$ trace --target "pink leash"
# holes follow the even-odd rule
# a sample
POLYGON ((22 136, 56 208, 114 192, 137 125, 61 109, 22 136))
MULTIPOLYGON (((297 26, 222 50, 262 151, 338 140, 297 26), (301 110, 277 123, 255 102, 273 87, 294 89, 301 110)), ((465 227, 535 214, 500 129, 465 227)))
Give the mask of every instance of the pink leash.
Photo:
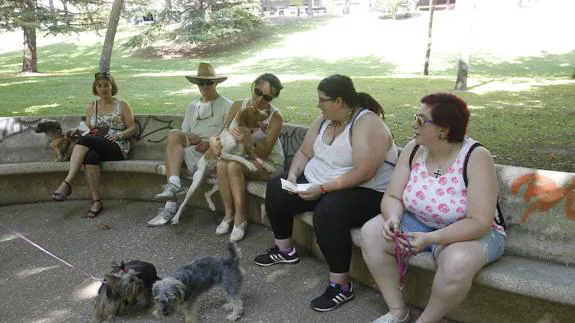
POLYGON ((396 261, 399 273, 400 278, 399 279, 399 283, 400 289, 403 289, 403 282, 407 272, 408 265, 409 259, 413 254, 411 244, 406 234, 402 232, 394 233, 395 246, 394 248, 396 261), (407 248, 398 241, 401 239, 407 243, 407 248))

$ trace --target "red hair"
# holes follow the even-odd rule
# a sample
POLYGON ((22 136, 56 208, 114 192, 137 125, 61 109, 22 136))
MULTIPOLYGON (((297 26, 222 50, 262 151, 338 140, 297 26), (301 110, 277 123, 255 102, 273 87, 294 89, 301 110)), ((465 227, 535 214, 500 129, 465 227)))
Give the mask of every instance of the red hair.
POLYGON ((468 123, 470 114, 466 103, 462 99, 455 95, 450 93, 434 93, 423 97, 420 101, 425 104, 431 106, 431 117, 434 125, 449 129, 447 137, 447 142, 462 142, 466 133, 468 123))

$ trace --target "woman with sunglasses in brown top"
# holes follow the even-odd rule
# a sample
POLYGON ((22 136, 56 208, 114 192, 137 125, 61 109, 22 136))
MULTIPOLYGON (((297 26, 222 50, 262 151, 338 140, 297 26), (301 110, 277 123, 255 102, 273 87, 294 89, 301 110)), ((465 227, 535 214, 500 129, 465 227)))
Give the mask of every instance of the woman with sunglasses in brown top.
MULTIPOLYGON (((276 170, 270 173, 259 164, 255 163, 258 168, 255 172, 250 172, 244 165, 234 161, 219 160, 217 166, 217 173, 219 188, 225 208, 225 216, 221 223, 216 230, 216 234, 221 235, 225 234, 231 229, 230 241, 238 241, 243 239, 247 225, 246 216, 246 180, 268 180, 283 171, 284 159, 283 149, 279 140, 283 124, 283 118, 278 109, 271 104, 272 99, 278 97, 283 87, 279 79, 273 74, 267 73, 259 76, 252 84, 252 98, 234 102, 224 124, 227 128, 240 110, 249 107, 254 107, 260 110, 269 112, 269 118, 259 123, 259 127, 247 132, 234 128, 230 130, 232 136, 246 147, 252 148, 258 157, 270 164, 274 165, 276 170)), ((215 137, 209 142, 213 150, 217 152, 216 141, 215 137)))
POLYGON ((135 134, 136 128, 132 110, 127 102, 115 97, 118 92, 118 88, 112 76, 108 73, 95 73, 95 77, 92 87, 92 93, 99 98, 88 104, 86 114, 86 122, 91 130, 90 134, 80 137, 72 152, 68 174, 64 180, 52 195, 54 201, 64 201, 72 192, 71 182, 78 173, 83 165, 84 172, 92 200, 91 205, 85 217, 92 218, 98 215, 104 208, 100 198, 99 188, 100 184, 100 163, 104 161, 114 161, 127 159, 132 144, 127 139, 135 134))

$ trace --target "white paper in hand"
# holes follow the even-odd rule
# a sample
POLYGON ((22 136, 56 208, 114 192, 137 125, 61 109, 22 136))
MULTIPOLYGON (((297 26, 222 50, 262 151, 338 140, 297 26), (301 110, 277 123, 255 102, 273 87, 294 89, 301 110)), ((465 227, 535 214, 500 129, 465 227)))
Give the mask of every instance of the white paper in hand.
POLYGON ((306 191, 313 185, 308 183, 304 184, 295 184, 282 178, 281 181, 282 189, 286 190, 293 193, 305 192, 306 191))

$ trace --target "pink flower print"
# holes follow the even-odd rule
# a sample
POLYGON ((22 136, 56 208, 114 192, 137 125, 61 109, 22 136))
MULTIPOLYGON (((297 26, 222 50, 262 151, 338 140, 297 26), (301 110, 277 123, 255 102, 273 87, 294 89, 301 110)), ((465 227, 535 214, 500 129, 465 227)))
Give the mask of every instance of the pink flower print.
POLYGON ((459 182, 458 177, 455 177, 455 176, 451 178, 451 183, 456 184, 460 183, 459 182))
POLYGON ((418 162, 414 164, 413 169, 413 170, 417 172, 418 171, 420 167, 420 163, 418 162))
POLYGON ((419 182, 418 181, 418 177, 417 176, 413 176, 412 178, 412 182, 415 183, 419 182))
MULTIPOLYGON (((457 214, 463 214, 465 211, 466 210, 462 207, 458 207, 456 210, 457 214)), ((459 219, 463 217, 461 217, 455 220, 461 220, 459 219)))
POLYGON ((419 191, 416 193, 416 197, 420 200, 423 200, 425 198, 425 194, 421 191, 419 191))
POLYGON ((425 191, 426 189, 427 191, 428 187, 427 185, 423 185, 422 187, 425 191))
POLYGON ((450 202, 453 206, 454 204, 455 206, 456 202, 455 200, 451 200, 450 202))
POLYGON ((449 173, 453 173, 455 171, 453 167, 449 167, 448 172, 449 173))
POLYGON ((461 191, 461 195, 464 197, 468 196, 467 195, 467 191, 468 190, 464 189, 461 191))
POLYGON ((433 214, 432 217, 433 219, 438 220, 442 220, 443 218, 438 214, 433 214))
POLYGON ((427 172, 426 171, 422 171, 420 174, 420 175, 422 178, 426 178, 427 176, 427 172))
POLYGON ((448 182, 447 178, 444 176, 442 176, 441 178, 440 176, 439 183, 442 185, 446 185, 448 182))
POLYGON ((431 205, 427 205, 425 208, 426 211, 428 212, 432 212, 433 210, 432 206, 431 205))
POLYGON ((446 205, 448 204, 443 203, 439 205, 438 208, 441 212, 448 214, 450 210, 448 206, 446 205))
POLYGON ((411 184, 407 186, 406 189, 407 192, 411 192, 412 190, 412 185, 411 184))
POLYGON ((414 206, 416 206, 418 202, 417 200, 413 199, 412 198, 411 204, 414 206))
POLYGON ((459 164, 461 162, 458 158, 455 163, 459 164))
POLYGON ((461 205, 466 205, 466 199, 461 199, 460 202, 461 205))
POLYGON ((443 196, 445 193, 443 189, 441 188, 440 188, 436 190, 436 194, 440 196, 443 196))
POLYGON ((463 173, 463 168, 459 168, 458 171, 458 173, 462 175, 463 173))
POLYGON ((438 225, 442 225, 445 224, 445 221, 443 220, 437 220, 434 222, 438 225))
POLYGON ((430 177, 428 181, 428 183, 431 183, 429 184, 433 183, 433 179, 430 177))
POLYGON ((447 193, 449 193, 451 195, 455 195, 456 193, 456 191, 454 187, 450 187, 447 189, 447 193))
POLYGON ((432 201, 432 203, 436 203, 436 199, 434 198, 430 201, 432 201))

